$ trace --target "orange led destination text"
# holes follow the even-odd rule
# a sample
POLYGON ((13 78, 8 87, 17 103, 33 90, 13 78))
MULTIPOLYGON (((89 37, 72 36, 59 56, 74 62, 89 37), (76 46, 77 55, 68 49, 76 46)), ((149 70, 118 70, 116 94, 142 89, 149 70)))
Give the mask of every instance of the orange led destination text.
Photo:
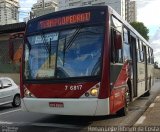
POLYGON ((75 14, 75 15, 66 16, 58 18, 46 20, 40 22, 39 25, 40 23, 40 28, 43 29, 53 27, 65 25, 74 24, 79 23, 86 22, 90 21, 90 12, 86 12, 88 13, 75 14))

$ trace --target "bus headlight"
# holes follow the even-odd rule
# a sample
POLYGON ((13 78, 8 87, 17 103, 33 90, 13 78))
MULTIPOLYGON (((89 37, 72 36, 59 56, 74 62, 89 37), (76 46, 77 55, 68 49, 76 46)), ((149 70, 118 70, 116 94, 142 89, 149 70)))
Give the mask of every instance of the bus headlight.
POLYGON ((35 97, 26 87, 24 90, 24 97, 31 98, 35 98, 35 97))
POLYGON ((97 88, 93 88, 92 90, 91 88, 90 94, 93 96, 98 96, 98 89, 97 88))
POLYGON ((98 83, 93 86, 82 95, 81 98, 97 98, 99 94, 100 84, 101 83, 98 83))

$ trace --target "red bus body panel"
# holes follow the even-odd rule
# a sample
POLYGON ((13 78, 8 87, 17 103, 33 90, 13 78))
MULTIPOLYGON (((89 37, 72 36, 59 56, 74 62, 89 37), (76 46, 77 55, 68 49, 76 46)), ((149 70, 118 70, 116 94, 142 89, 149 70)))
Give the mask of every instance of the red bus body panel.
POLYGON ((105 35, 104 48, 102 54, 103 52, 103 59, 102 72, 102 76, 101 87, 100 91, 99 96, 98 98, 100 99, 104 99, 109 97, 110 95, 110 54, 109 50, 110 52, 109 46, 110 48, 109 41, 110 41, 109 36, 110 36, 109 33, 110 35, 109 26, 109 17, 111 16, 107 15, 105 16, 107 16, 106 19, 106 26, 105 35))
POLYGON ((113 85, 113 89, 111 90, 110 103, 110 112, 113 113, 114 113, 119 110, 123 107, 124 107, 125 103, 125 94, 127 89, 128 91, 127 82, 129 73, 128 72, 128 63, 127 62, 123 64, 125 65, 123 65, 119 75, 118 76, 118 77, 115 83, 113 84, 111 85, 113 85))
POLYGON ((83 83, 65 83, 49 84, 25 84, 25 88, 26 86, 28 90, 37 98, 79 98, 86 92, 91 88, 99 82, 85 82, 83 83), (66 88, 67 85, 67 90, 66 88))

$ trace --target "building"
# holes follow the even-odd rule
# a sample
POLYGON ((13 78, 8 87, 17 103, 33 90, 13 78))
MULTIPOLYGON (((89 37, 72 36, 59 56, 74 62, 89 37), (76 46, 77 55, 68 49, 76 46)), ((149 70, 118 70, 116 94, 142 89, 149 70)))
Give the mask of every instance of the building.
POLYGON ((59 0, 59 10, 69 9, 70 8, 74 8, 82 6, 97 6, 104 5, 108 5, 112 7, 114 9, 124 18, 125 18, 125 1, 127 0, 59 0))
POLYGON ((59 10, 69 9, 70 8, 74 8, 82 6, 89 6, 93 5, 95 6, 104 5, 108 5, 110 6, 120 14, 123 18, 129 22, 135 21, 136 19, 136 2, 132 0, 59 0, 58 5, 59 6, 59 10))
MULTIPOLYGON (((11 56, 9 55, 10 43, 11 42, 10 39, 14 37, 14 38, 18 38, 17 34, 15 37, 11 35, 19 33, 21 33, 25 31, 26 23, 24 22, 20 22, 22 23, 18 23, 2 25, 0 27, 0 73, 2 73, 2 72, 7 70, 10 71, 13 69, 11 67, 10 69, 11 56), (4 66, 3 68, 1 67, 4 66), (10 67, 7 67, 8 66, 10 67)), ((16 57, 17 57, 18 52, 16 55, 16 52, 20 46, 20 43, 21 45, 23 41, 22 40, 19 44, 19 41, 16 41, 12 47, 14 47, 12 54, 12 58, 13 56, 14 60, 16 60, 15 62, 17 62, 16 57)), ((19 38, 18 40, 20 40, 19 38)))
POLYGON ((130 7, 129 18, 128 22, 135 22, 137 19, 137 8, 136 1, 130 1, 130 7))
POLYGON ((137 10, 136 1, 130 0, 126 0, 126 14, 125 17, 126 15, 125 19, 130 23, 131 22, 133 22, 137 20, 137 10))
POLYGON ((40 16, 46 14, 57 11, 58 9, 58 5, 57 0, 37 0, 37 3, 33 4, 31 16, 31 18, 40 16))
POLYGON ((126 0, 125 5, 125 11, 126 9, 125 14, 125 20, 127 20, 127 22, 130 18, 129 19, 130 6, 130 0, 126 0))
POLYGON ((10 24, 13 23, 17 23, 19 20, 19 14, 18 10, 19 6, 19 0, 0 0, 0 25, 10 24))
POLYGON ((4 25, 0 25, 0 76, 3 77, 8 76, 6 77, 10 77, 17 83, 15 84, 19 84, 20 80, 19 79, 20 61, 22 50, 23 38, 19 38, 18 36, 19 33, 23 33, 25 31, 26 23, 22 22, 20 23, 8 24, 4 25), (13 57, 13 59, 10 58, 13 57), (12 41, 11 39, 12 37, 12 41))

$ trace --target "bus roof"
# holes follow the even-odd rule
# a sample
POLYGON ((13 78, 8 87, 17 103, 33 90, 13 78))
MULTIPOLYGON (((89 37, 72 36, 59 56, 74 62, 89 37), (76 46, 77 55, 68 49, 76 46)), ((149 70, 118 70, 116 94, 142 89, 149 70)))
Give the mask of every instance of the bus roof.
POLYGON ((122 18, 112 7, 108 6, 108 10, 109 8, 110 12, 112 12, 112 14, 116 17, 128 28, 133 32, 131 33, 133 33, 138 37, 144 42, 146 42, 144 43, 148 45, 147 46, 151 47, 149 46, 149 42, 143 38, 140 34, 141 33, 136 32, 138 31, 134 29, 126 20, 122 19, 122 18))
POLYGON ((86 6, 84 7, 80 7, 67 9, 54 12, 43 15, 32 19, 28 21, 28 23, 32 22, 38 19, 40 19, 38 20, 46 18, 59 15, 64 14, 70 13, 73 12, 81 12, 87 10, 107 10, 109 6, 86 6))
POLYGON ((27 29, 26 32, 29 33, 35 32, 39 30, 53 28, 53 27, 56 28, 61 26, 78 25, 86 23, 91 24, 100 23, 105 22, 106 18, 106 12, 108 8, 107 6, 90 6, 86 7, 82 7, 70 9, 59 11, 44 15, 33 19, 28 21, 27 25, 27 29))
MULTIPOLYGON (((29 20, 27 24, 27 27, 29 27, 29 29, 32 29, 31 31, 27 31, 27 33, 29 32, 33 32, 35 31, 36 25, 41 21, 45 21, 46 19, 46 22, 52 18, 62 17, 66 15, 66 16, 71 14, 80 13, 84 13, 88 11, 92 11, 94 15, 95 14, 96 14, 96 12, 106 11, 110 10, 111 14, 112 14, 120 20, 125 26, 131 30, 131 32, 137 36, 150 47, 148 42, 131 26, 127 21, 123 20, 121 16, 112 8, 109 6, 84 6, 86 7, 81 7, 69 9, 59 11, 51 13, 29 20), (28 25, 32 24, 34 25, 30 26, 28 25), (35 29, 35 30, 34 31, 33 30, 34 28, 35 29)), ((105 21, 105 17, 103 18, 98 15, 96 15, 94 17, 94 21, 97 22, 99 22, 103 20, 105 21)), ((44 24, 46 28, 47 27, 46 24, 44 24)))

